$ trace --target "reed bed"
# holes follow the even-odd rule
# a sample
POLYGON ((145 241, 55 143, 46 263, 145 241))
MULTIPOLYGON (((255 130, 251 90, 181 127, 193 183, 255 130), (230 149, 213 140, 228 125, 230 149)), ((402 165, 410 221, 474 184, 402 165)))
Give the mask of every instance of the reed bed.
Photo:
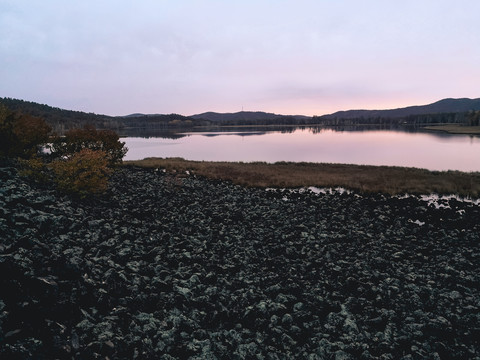
POLYGON ((480 191, 480 172, 469 173, 457 171, 430 171, 423 169, 399 167, 317 163, 302 163, 278 162, 273 164, 261 162, 246 163, 240 162, 222 162, 190 161, 179 158, 147 158, 143 160, 126 161, 124 165, 131 166, 165 169, 168 173, 174 173, 178 176, 186 176, 186 172, 212 179, 227 180, 240 185, 250 187, 296 188, 309 186, 324 187, 341 187, 363 193, 381 193, 393 195, 406 194, 455 194, 466 197, 479 197, 480 191))

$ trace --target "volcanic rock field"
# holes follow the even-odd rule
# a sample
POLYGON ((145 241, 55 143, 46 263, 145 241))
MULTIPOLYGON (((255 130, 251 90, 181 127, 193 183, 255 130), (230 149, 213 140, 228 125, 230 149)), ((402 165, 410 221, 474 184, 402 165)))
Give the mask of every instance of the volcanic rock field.
POLYGON ((0 359, 336 359, 480 359, 480 205, 452 199, 432 204, 413 196, 404 198, 350 193, 251 189, 185 174, 175 176, 161 171, 127 167, 120 169, 114 176, 108 193, 93 199, 79 200, 60 194, 47 186, 34 184, 20 177, 10 164, 0 166, 0 359))

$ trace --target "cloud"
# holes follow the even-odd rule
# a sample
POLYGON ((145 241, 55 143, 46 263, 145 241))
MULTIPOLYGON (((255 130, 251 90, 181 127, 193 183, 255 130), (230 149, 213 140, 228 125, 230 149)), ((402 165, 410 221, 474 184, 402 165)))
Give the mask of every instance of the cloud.
POLYGON ((377 98, 378 106, 399 102, 398 98, 419 102, 452 93, 467 96, 475 95, 480 57, 480 25, 476 18, 480 8, 480 1, 463 0, 455 8, 447 0, 405 1, 399 3, 349 0, 340 2, 304 0, 292 1, 144 0, 140 2, 117 0, 70 2, 51 0, 44 2, 21 0, 4 0, 0 5, 0 95, 17 97, 62 107, 114 114, 133 112, 174 112, 187 113, 215 110, 233 111, 243 105, 276 111, 287 108, 320 113, 327 104, 360 106, 363 100, 368 108, 377 98))

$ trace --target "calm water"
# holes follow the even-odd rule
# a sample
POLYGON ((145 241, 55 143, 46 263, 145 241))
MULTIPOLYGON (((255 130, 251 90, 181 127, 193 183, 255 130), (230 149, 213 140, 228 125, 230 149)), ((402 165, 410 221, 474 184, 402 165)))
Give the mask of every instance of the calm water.
POLYGON ((297 129, 292 132, 285 133, 273 131, 225 132, 194 132, 177 134, 183 137, 175 139, 156 137, 147 138, 133 137, 122 138, 129 150, 125 158, 127 160, 135 160, 150 157, 180 157, 190 160, 223 161, 238 161, 249 162, 256 161, 275 162, 279 161, 340 163, 355 164, 404 166, 440 170, 480 171, 480 138, 463 135, 446 135, 434 133, 391 131, 386 130, 374 131, 339 131, 329 130, 313 131, 309 129, 297 129))

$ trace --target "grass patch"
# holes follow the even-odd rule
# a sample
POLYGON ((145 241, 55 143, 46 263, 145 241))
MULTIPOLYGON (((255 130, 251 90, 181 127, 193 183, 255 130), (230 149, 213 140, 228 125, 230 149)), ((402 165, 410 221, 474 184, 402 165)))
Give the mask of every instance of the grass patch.
POLYGON ((351 165, 339 164, 279 162, 272 164, 257 162, 252 163, 232 162, 222 162, 188 161, 181 158, 147 158, 143 160, 131 161, 124 161, 125 165, 164 169, 168 172, 177 174, 181 177, 187 171, 197 175, 213 179, 228 180, 240 185, 254 187, 294 188, 311 186, 324 187, 342 187, 364 193, 382 193, 394 195, 407 193, 412 194, 427 194, 434 193, 476 197, 480 196, 480 172, 467 173, 456 171, 440 172, 414 168, 383 166, 351 165))
POLYGON ((480 135, 480 126, 463 126, 456 124, 446 124, 448 125, 443 125, 427 126, 422 129, 434 131, 440 131, 449 133, 454 134, 461 134, 480 135))

